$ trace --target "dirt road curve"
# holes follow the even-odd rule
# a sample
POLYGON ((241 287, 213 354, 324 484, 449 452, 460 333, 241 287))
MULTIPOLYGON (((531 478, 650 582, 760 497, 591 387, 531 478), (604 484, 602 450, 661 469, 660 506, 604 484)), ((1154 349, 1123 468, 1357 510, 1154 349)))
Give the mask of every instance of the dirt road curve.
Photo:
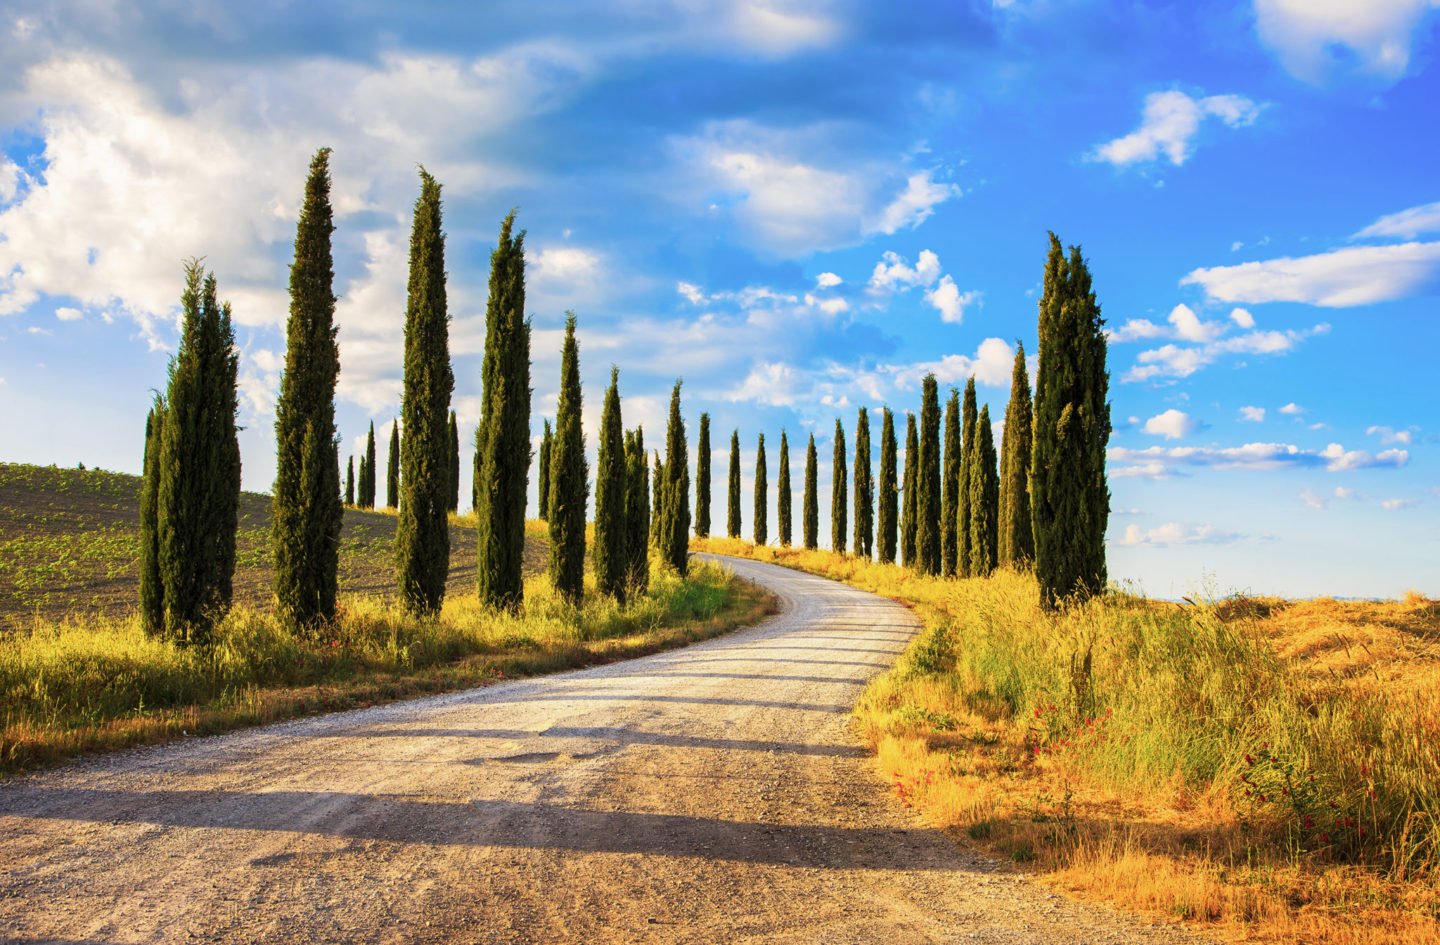
POLYGON ((847 713, 866 679, 890 663, 915 630, 905 609, 862 592, 769 565, 726 560, 736 571, 781 595, 785 612, 758 627, 687 649, 608 666, 118 755, 0 784, 0 938, 8 942, 527 942, 1025 943, 1176 942, 1177 934, 1062 900, 959 849, 941 833, 920 827, 880 782, 847 726, 847 713))

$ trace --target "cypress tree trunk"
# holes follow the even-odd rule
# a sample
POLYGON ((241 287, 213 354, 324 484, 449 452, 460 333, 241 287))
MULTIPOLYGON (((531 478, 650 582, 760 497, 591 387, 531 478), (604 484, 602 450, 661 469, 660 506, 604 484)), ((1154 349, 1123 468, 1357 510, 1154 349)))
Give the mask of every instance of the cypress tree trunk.
POLYGON ((877 551, 880 564, 893 564, 896 558, 898 531, 897 445, 892 411, 888 407, 883 409, 881 456, 881 464, 877 487, 877 551))
POLYGON ((583 597, 585 544, 585 518, 588 484, 582 419, 582 397, 574 314, 568 312, 561 364, 561 380, 551 455, 549 512, 550 562, 549 568, 552 585, 563 598, 577 604, 583 597))
POLYGON ((845 435, 841 421, 837 417, 835 425, 834 442, 832 457, 832 551, 843 555, 846 551, 847 529, 847 481, 848 477, 845 435))
MULTIPOLYGON (((482 369, 482 415, 475 439, 479 457, 476 493, 477 521, 477 581, 479 598, 487 606, 517 609, 523 601, 522 570, 529 467, 532 459, 530 421, 530 324, 525 317, 524 231, 512 237, 514 210, 504 219, 492 258, 486 313, 486 338, 482 369)), ((546 493, 553 499, 556 487, 552 481, 546 493)), ((553 456, 549 467, 553 476, 553 456)))
POLYGON ((140 561, 140 611, 142 625, 146 633, 152 636, 163 636, 165 628, 165 610, 163 582, 160 570, 159 483, 165 405, 161 396, 157 394, 154 404, 147 415, 146 422, 140 505, 141 540, 140 561))
POLYGON ((399 485, 403 487, 396 530, 397 569, 400 597, 407 610, 414 614, 436 614, 444 600, 450 550, 447 514, 453 493, 450 400, 454 385, 448 345, 449 323, 442 226, 441 186, 421 167, 421 192, 415 206, 411 242, 405 330, 405 363, 402 400, 402 420, 405 430, 400 459, 399 485))
POLYGON ((813 433, 807 445, 804 483, 802 524, 804 549, 815 550, 818 542, 818 489, 817 456, 813 433))
POLYGON ((788 443, 786 432, 782 430, 777 490, 778 537, 782 547, 791 547, 793 535, 792 522, 792 506, 793 498, 790 471, 788 443))
POLYGON ((629 560, 626 552, 629 533, 626 526, 627 467, 618 383, 618 369, 612 366, 611 381, 604 400, 600 424, 595 490, 593 566, 599 591, 624 603, 628 580, 629 560))
POLYGON ((853 547, 855 555, 868 559, 873 555, 873 508, 874 504, 868 410, 861 406, 858 413, 855 442, 854 483, 854 536, 853 547))
POLYGON ((1023 345, 1018 346, 1012 376, 1010 399, 1006 409, 1000 463, 999 561, 1002 566, 1018 569, 1028 568, 1034 561, 1034 547, 1030 513, 1029 480, 1033 434, 1031 395, 1023 345))
POLYGON ((1039 317, 1040 361, 1036 385, 1031 490, 1036 569, 1042 605, 1050 609, 1103 592, 1107 580, 1104 538, 1108 521, 1109 497, 1105 469, 1105 451, 1111 429, 1108 398, 1107 342, 1088 267, 1078 247, 1071 247, 1068 262, 1057 237, 1051 232, 1039 317))
POLYGON ((916 556, 917 518, 917 488, 919 453, 916 419, 915 415, 907 411, 905 458, 903 476, 902 515, 900 535, 902 559, 905 566, 914 569, 919 568, 916 556))
POLYGON ((550 471, 550 460, 553 447, 553 434, 549 419, 543 421, 543 433, 538 458, 538 494, 539 518, 543 521, 548 520, 550 471))
POLYGON ((376 446, 373 419, 369 426, 364 463, 365 475, 365 485, 362 491, 361 505, 366 508, 373 509, 375 505, 377 488, 376 446))
MULTIPOLYGON (((957 559, 963 561, 960 554, 959 523, 961 512, 961 431, 958 388, 951 388, 950 396, 947 400, 944 415, 944 430, 941 513, 941 575, 953 578, 957 572, 957 559)), ((963 563, 959 566, 963 572, 963 563)))
MULTIPOLYGON (((214 275, 206 276, 197 260, 186 266, 186 288, 182 296, 183 319, 180 345, 171 365, 159 454, 159 479, 156 490, 159 572, 163 589, 165 633, 178 643, 203 644, 209 641, 213 625, 224 615, 231 603, 240 480, 240 458, 236 429, 236 375, 238 363, 229 305, 219 306, 214 275)), ((339 475, 334 463, 328 463, 331 476, 339 475)))
POLYGON ((738 429, 732 432, 728 476, 727 511, 727 535, 731 538, 740 538, 742 528, 740 507, 741 497, 741 474, 738 429))
POLYGON ((711 524, 711 466, 710 417, 707 411, 700 416, 696 460, 696 484, 695 532, 698 537, 705 538, 709 536, 711 524))
POLYGON ((627 597, 632 600, 644 594, 648 588, 649 568, 650 494, 647 459, 642 427, 638 427, 626 436, 626 513, 627 597))
POLYGON ((962 448, 958 518, 958 555, 957 572, 963 576, 974 576, 977 561, 972 541, 974 531, 971 525, 974 492, 971 483, 974 474, 976 453, 976 398, 975 383, 973 375, 967 380, 962 409, 962 448))
POLYGON ((971 535, 969 544, 970 552, 970 577, 986 577, 994 571, 998 562, 999 487, 996 471, 996 457, 988 408, 987 404, 981 411, 978 419, 975 438, 974 457, 970 465, 969 485, 970 493, 969 502, 971 535))
POLYGON ((451 410, 449 418, 448 428, 449 440, 449 480, 448 511, 457 513, 460 491, 460 454, 457 419, 455 411, 451 410))
POLYGON ((392 424, 387 461, 386 502, 386 508, 398 508, 400 497, 399 489, 400 479, 400 448, 399 419, 397 418, 392 424))
POLYGON ((940 462, 938 385, 934 375, 930 374, 922 381, 922 404, 920 422, 920 439, 917 472, 916 525, 916 549, 919 572, 926 575, 938 575, 941 567, 940 524, 940 462))
POLYGON ((276 406, 277 469, 272 506, 272 546, 275 563, 276 610, 292 625, 305 628, 334 619, 337 587, 339 537, 342 515, 338 477, 338 444, 334 416, 334 394, 339 372, 331 241, 334 226, 330 201, 329 148, 321 148, 312 159, 294 245, 294 261, 291 268, 286 362, 276 406))
POLYGON ((761 433, 758 440, 754 489, 754 522, 753 526, 754 542, 757 546, 766 545, 768 541, 768 511, 767 502, 768 486, 767 465, 763 433, 761 433))
POLYGON ((688 543, 690 528, 688 453, 685 428, 681 414, 681 381, 677 380, 672 393, 666 439, 666 458, 664 463, 665 485, 665 518, 661 535, 661 558, 677 571, 682 578, 688 573, 688 543))

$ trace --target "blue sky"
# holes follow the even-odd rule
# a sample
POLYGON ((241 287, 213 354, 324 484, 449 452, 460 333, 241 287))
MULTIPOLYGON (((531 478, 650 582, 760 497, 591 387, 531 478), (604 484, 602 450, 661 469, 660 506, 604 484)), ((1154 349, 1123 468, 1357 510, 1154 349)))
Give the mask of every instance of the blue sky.
POLYGON ((406 240, 420 162, 443 182, 458 409, 465 429, 476 422, 487 261, 502 215, 513 206, 529 235, 529 306, 534 318, 535 431, 554 408, 564 311, 577 311, 591 431, 610 364, 620 366, 625 418, 660 439, 670 383, 682 376, 691 431, 702 409, 715 418, 717 497, 723 493, 729 430, 740 428, 748 491, 756 434, 766 432, 773 475, 780 429, 798 449, 816 432, 825 484, 835 416, 852 432, 859 405, 915 409, 924 372, 956 386, 972 373, 995 418, 1003 415, 1015 342, 1034 354, 1036 300, 1049 229, 1084 248, 1112 336, 1111 575, 1158 596, 1237 590, 1298 595, 1440 593, 1440 421, 1432 362, 1440 344, 1439 4, 1434 0, 1095 3, 1078 0, 896 4, 767 0, 622 0, 603 5, 532 2, 483 11, 470 4, 42 3, 19 0, 0 12, 0 394, 6 460, 138 470, 145 408, 173 350, 183 259, 205 256, 240 323, 244 486, 265 491, 273 480, 273 404, 283 352, 287 270, 305 167, 317 146, 334 147, 342 456, 354 451, 371 419, 382 435, 398 408, 406 240))

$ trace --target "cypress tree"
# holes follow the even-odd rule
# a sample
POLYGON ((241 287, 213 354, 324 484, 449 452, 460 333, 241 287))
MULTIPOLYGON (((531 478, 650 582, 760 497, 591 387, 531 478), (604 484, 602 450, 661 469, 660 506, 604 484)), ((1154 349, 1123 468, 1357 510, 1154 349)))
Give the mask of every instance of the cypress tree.
MULTIPOLYGON (((214 624, 228 610, 232 597, 240 481, 240 456, 236 430, 236 376, 238 363, 229 305, 219 305, 214 275, 206 276, 197 260, 186 265, 186 287, 182 297, 183 319, 179 348, 170 365, 170 377, 160 429, 159 474, 156 490, 158 569, 162 583, 166 635, 180 643, 206 644, 214 624)), ((328 464, 332 474, 339 475, 334 463, 328 464)))
POLYGON ((696 483, 695 534, 701 538, 707 538, 710 532, 711 522, 711 469, 710 416, 707 412, 700 415, 697 450, 696 483))
POLYGON ((141 540, 140 565, 140 609, 142 625, 146 633, 153 636, 163 636, 165 623, 164 587, 160 567, 159 486, 165 403, 158 393, 146 419, 140 504, 141 540))
POLYGON ((788 443, 786 432, 782 430, 777 488, 777 503, 778 529, 780 545, 787 548, 791 546, 793 537, 792 522, 792 506, 793 498, 790 471, 788 443))
POLYGON ((754 488, 754 503, 753 507, 754 519, 753 527, 754 543, 758 546, 768 544, 768 486, 767 465, 763 432, 758 439, 754 488))
POLYGON ((605 394, 600 423, 595 490, 593 566, 599 591, 624 603, 630 562, 627 556, 628 533, 626 519, 627 467, 618 383, 618 369, 612 366, 610 385, 605 394))
MULTIPOLYGON (((477 579, 479 598, 487 606, 517 609, 523 600, 522 569, 529 466, 532 461, 530 419, 530 324, 525 315, 524 231, 512 236, 514 210, 503 220, 496 249, 492 254, 486 313, 486 337, 482 368, 482 417, 476 434, 478 458, 477 488, 477 579)), ((555 484, 551 481, 546 495, 554 496, 555 484)), ((552 475, 556 465, 553 456, 549 465, 552 475)))
POLYGON ((369 425, 364 462, 365 477, 361 501, 362 507, 373 509, 375 505, 377 487, 376 462, 376 445, 373 419, 369 425))
POLYGON ((347 462, 347 468, 345 480, 344 506, 353 506, 355 497, 355 473, 354 456, 350 455, 347 462))
POLYGON ((853 477, 854 525, 854 535, 853 548, 856 555, 867 559, 872 556, 873 547, 874 504, 868 410, 861 406, 858 413, 855 441, 855 457, 853 477))
POLYGON ((644 593, 648 587, 649 567, 650 499, 649 472, 642 427, 626 434, 626 513, 627 597, 631 599, 644 593))
POLYGON ((950 396, 947 400, 944 415, 944 429, 941 512, 941 575, 949 577, 956 576, 959 541, 958 529, 961 483, 961 429, 959 413, 959 389, 951 388, 950 396))
POLYGON ((1030 512, 1029 480, 1033 434, 1031 396, 1023 344, 1018 344, 1012 376, 1010 399, 1006 409, 1000 463, 999 562, 1003 566, 1019 569, 1029 567, 1034 559, 1034 543, 1030 512))
POLYGON ((979 414, 976 430, 974 452, 969 471, 969 489, 970 529, 968 577, 984 577, 990 575, 996 568, 998 561, 999 486, 996 470, 996 457, 988 405, 979 414))
POLYGON ((967 380, 962 409, 962 451, 959 482, 958 523, 958 550, 957 573, 963 576, 975 576, 971 565, 974 560, 972 541, 974 531, 971 526, 973 489, 971 483, 975 468, 976 418, 976 398, 975 383, 973 375, 967 380))
POLYGON ((276 407, 277 468, 272 505, 272 546, 275 562, 276 607, 284 619, 301 628, 334 619, 338 576, 338 554, 342 512, 338 475, 338 444, 334 415, 334 396, 339 370, 331 240, 334 225, 330 201, 329 148, 321 148, 312 159, 294 244, 294 261, 291 268, 286 360, 276 407))
POLYGON ((434 614, 443 602, 449 567, 449 530, 447 513, 453 491, 451 485, 450 400, 454 385, 448 345, 449 322, 445 272, 440 184, 421 167, 421 192, 415 206, 411 240, 404 345, 405 361, 401 412, 405 431, 400 456, 397 487, 403 487, 396 530, 397 567, 400 598, 411 614, 434 614))
POLYGON ((883 564, 893 564, 896 559, 898 533, 897 445, 892 411, 888 407, 883 409, 882 429, 881 462, 877 492, 877 548, 879 561, 883 564))
POLYGON ((940 516, 940 461, 938 385, 934 374, 929 374, 923 380, 916 496, 916 546, 918 569, 922 574, 935 575, 941 572, 940 516))
POLYGON ((1078 247, 1072 246, 1067 261, 1058 238, 1052 232, 1039 311, 1039 359, 1034 410, 1034 439, 1031 470, 1031 494, 1036 570, 1042 605, 1050 610, 1071 599, 1079 600, 1103 592, 1107 580, 1104 537, 1108 522, 1109 498, 1105 469, 1105 452, 1111 430, 1108 398, 1107 342, 1088 267, 1078 247))
POLYGON ((832 551, 843 555, 846 551, 847 529, 847 472, 845 435, 841 421, 838 417, 835 424, 834 443, 832 457, 832 551))
POLYGON ((448 511, 457 513, 460 491, 460 454, 457 418, 454 410, 450 412, 448 427, 449 441, 448 511))
POLYGON ((660 537, 663 517, 664 487, 665 480, 663 466, 657 449, 653 457, 653 467, 651 475, 651 510, 649 540, 658 552, 661 547, 660 537))
POLYGON ((688 541, 690 529, 688 450, 685 429, 681 413, 681 381, 677 380, 672 393, 666 439, 666 456, 663 469, 666 481, 663 492, 665 519, 662 525, 660 549, 662 561, 667 562, 683 579, 688 571, 688 541))
POLYGON ((916 557, 917 517, 917 487, 919 452, 917 428, 915 415, 907 411, 906 452, 903 475, 902 516, 900 534, 902 559, 905 566, 914 569, 918 568, 916 557))
POLYGON ((398 418, 392 422, 392 428, 387 459, 386 506, 393 509, 398 507, 400 496, 399 490, 400 476, 400 446, 399 423, 398 418))
POLYGON ((548 519, 550 461, 553 445, 553 435, 550 422, 547 418, 543 423, 543 433, 538 455, 538 494, 539 518, 543 521, 548 519))
POLYGON ((807 447, 803 499, 802 527, 803 531, 803 547, 808 550, 815 550, 818 542, 818 489, 817 456, 813 433, 807 447))
POLYGON ((585 545, 585 518, 588 489, 584 436, 581 423, 582 395, 578 357, 578 344, 575 338, 576 317, 568 312, 561 361, 561 380, 551 455, 549 513, 550 560, 549 571, 553 587, 567 601, 578 603, 583 596, 585 545))
POLYGON ((727 503, 727 535, 731 538, 740 538, 742 525, 740 508, 741 496, 741 473, 738 428, 732 434, 729 463, 727 503))

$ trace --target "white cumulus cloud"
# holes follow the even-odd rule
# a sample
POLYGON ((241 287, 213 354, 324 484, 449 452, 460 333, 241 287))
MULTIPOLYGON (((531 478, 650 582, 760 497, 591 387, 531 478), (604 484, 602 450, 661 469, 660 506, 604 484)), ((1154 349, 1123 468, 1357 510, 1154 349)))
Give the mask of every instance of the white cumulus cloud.
POLYGON ((1263 422, 1266 414, 1266 408, 1255 406, 1242 406, 1239 411, 1241 420, 1248 422, 1263 422))
POLYGON ((979 291, 972 290, 961 293, 951 275, 945 275, 935 287, 925 293, 925 300, 940 313, 942 321, 948 323, 961 323, 967 308, 980 302, 982 295, 979 291))
POLYGON ((1198 430, 1199 424, 1191 416, 1182 411, 1172 408, 1148 419, 1142 428, 1145 433, 1171 439, 1181 439, 1198 430))
POLYGON ((1351 70, 1386 80, 1400 79, 1409 68, 1414 40, 1431 13, 1440 5, 1436 0, 1255 0, 1256 27, 1261 41, 1272 50, 1288 72, 1308 82, 1319 83, 1340 72, 1351 70))
POLYGON ((1174 166, 1183 165, 1190 155, 1193 141, 1204 119, 1212 116, 1231 128, 1253 124, 1263 107, 1242 95, 1222 95, 1195 98, 1179 90, 1150 93, 1145 99, 1140 127, 1131 133, 1098 146, 1091 154, 1091 158, 1120 166, 1166 159, 1174 166))
POLYGON ((885 251, 882 255, 882 260, 876 264, 869 281, 870 288, 877 290, 904 290, 918 286, 932 286, 940 276, 941 265, 937 254, 930 250, 922 250, 914 266, 893 251, 885 251))
POLYGON ((1300 302, 1325 307, 1339 308, 1373 304, 1431 291, 1440 286, 1440 242, 1410 242, 1383 246, 1349 247, 1304 257, 1288 257, 1194 270, 1181 280, 1182 285, 1201 285, 1209 298, 1228 303, 1300 302))
POLYGON ((1411 240, 1418 236, 1430 233, 1440 232, 1440 201, 1408 208, 1408 209, 1384 216, 1355 234, 1354 239, 1375 238, 1393 238, 1411 240))
POLYGON ((891 201, 867 228, 871 232, 890 235, 903 228, 914 229, 931 216, 936 206, 949 199, 961 196, 962 190, 954 184, 934 182, 932 171, 920 171, 909 176, 904 190, 891 201))

